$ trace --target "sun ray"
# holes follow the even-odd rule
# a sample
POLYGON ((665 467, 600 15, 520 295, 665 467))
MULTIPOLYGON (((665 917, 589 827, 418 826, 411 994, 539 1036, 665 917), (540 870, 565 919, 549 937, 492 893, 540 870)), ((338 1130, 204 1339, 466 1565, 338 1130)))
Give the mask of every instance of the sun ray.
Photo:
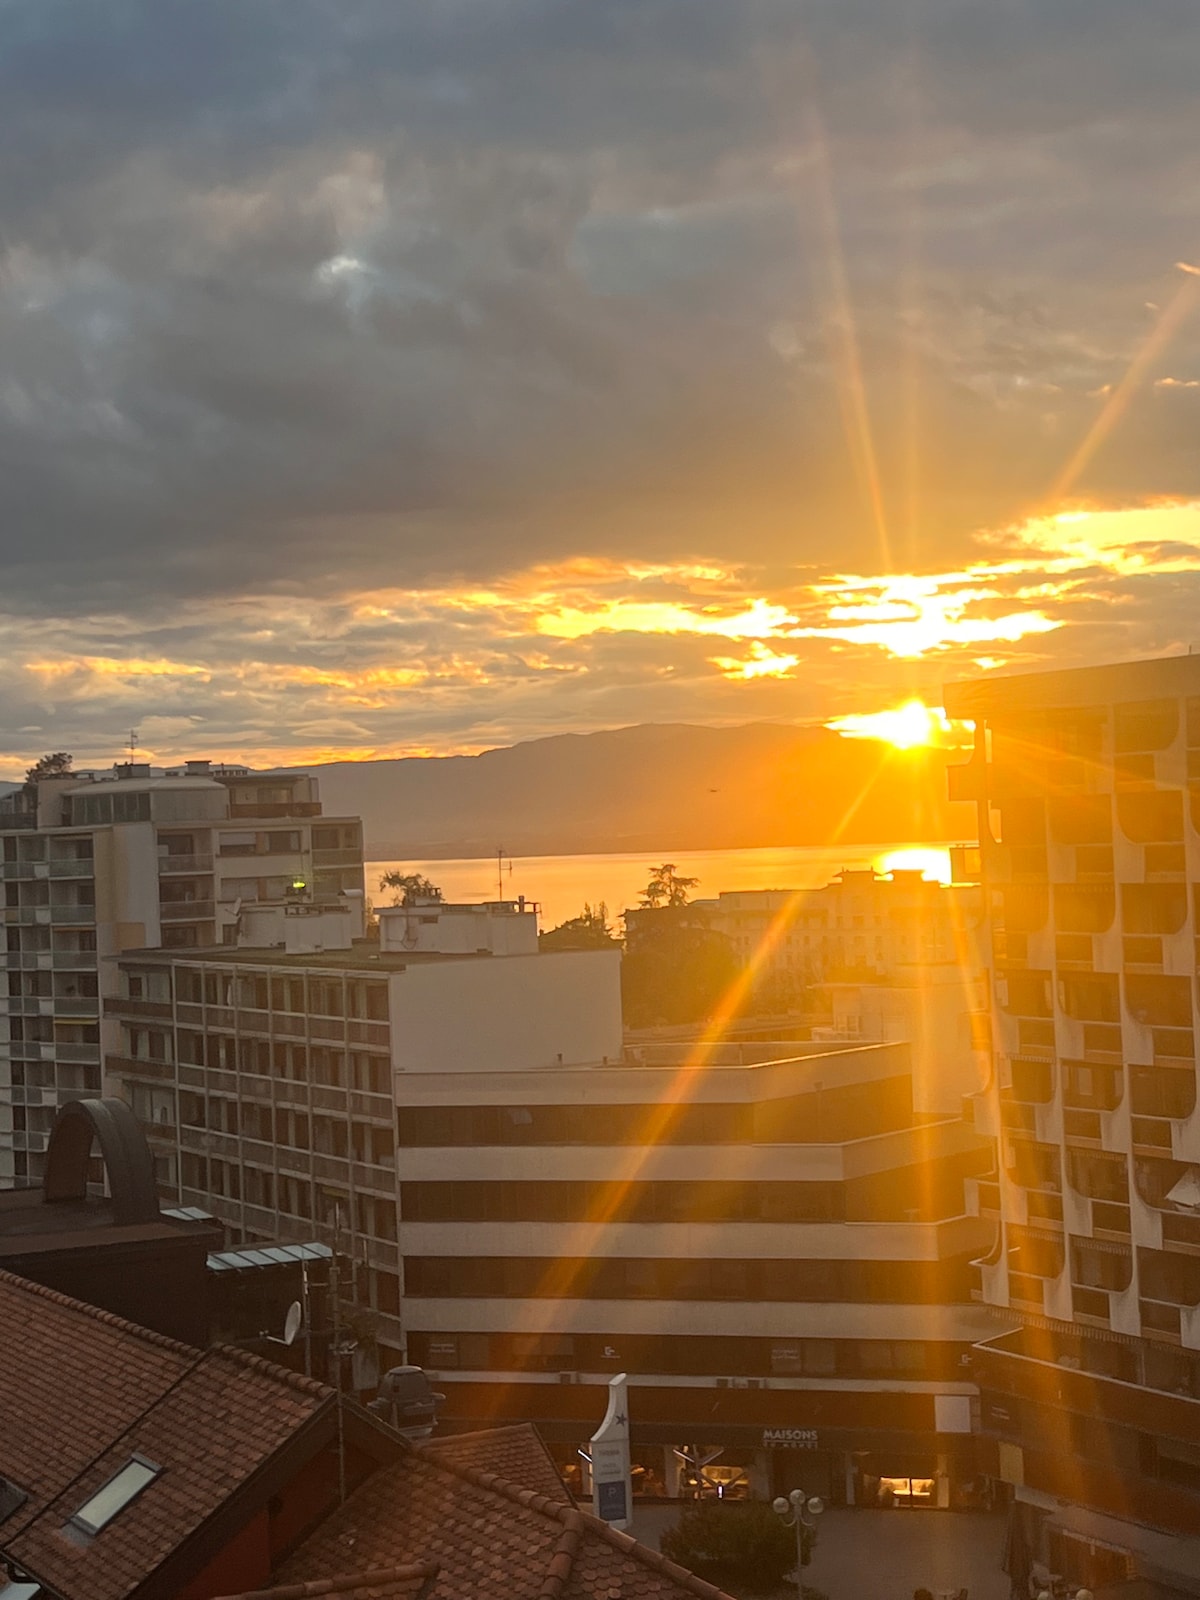
POLYGON ((1098 450, 1107 440, 1125 413, 1135 392, 1145 379, 1151 367, 1178 333, 1200 299, 1200 270, 1185 262, 1175 264, 1185 277, 1132 360, 1123 377, 1108 395, 1100 412, 1053 484, 1049 496, 1051 504, 1059 502, 1068 495, 1098 450))

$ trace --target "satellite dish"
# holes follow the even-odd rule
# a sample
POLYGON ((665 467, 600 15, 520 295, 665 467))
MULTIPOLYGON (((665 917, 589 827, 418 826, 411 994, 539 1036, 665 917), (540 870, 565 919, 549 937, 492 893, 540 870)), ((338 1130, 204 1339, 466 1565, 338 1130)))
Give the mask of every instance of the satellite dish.
POLYGON ((292 1346, 301 1328, 303 1320, 303 1311, 300 1301, 294 1301, 289 1307, 286 1317, 283 1338, 283 1343, 287 1346, 292 1346))

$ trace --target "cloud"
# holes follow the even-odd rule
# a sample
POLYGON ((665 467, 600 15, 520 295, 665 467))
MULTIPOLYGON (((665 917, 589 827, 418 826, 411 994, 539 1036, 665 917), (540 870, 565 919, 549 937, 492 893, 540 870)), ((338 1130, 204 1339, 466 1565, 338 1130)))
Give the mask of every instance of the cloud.
POLYGON ((579 721, 829 715, 888 661, 918 675, 947 651, 1031 661, 1109 648, 1166 643, 1186 630, 1160 575, 1194 566, 1188 537, 1094 563, 1115 609, 1099 615, 1081 567, 1047 568, 1050 595, 1012 596, 994 567, 1009 546, 1034 564, 1027 534, 1071 465, 1070 503, 1114 510, 1200 499, 1195 413, 1200 327, 1181 311, 1158 344, 1151 337, 1192 276, 1193 101, 1200 23, 1182 0, 1145 0, 1135 30, 1117 0, 971 8, 950 0, 765 0, 744 8, 719 0, 450 0, 399 8, 379 0, 214 0, 199 9, 173 0, 47 0, 11 11, 0 68, 0 453, 6 493, 0 536, 9 677, 20 688, 0 722, 0 742, 22 756, 33 724, 96 746, 131 715, 179 746, 189 730, 243 749, 463 747, 579 721))

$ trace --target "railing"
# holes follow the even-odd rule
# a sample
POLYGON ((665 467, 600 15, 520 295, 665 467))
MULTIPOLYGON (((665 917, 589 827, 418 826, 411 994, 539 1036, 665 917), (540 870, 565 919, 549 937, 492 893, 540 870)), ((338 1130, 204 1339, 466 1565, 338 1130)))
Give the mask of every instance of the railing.
POLYGON ((169 854, 160 856, 158 860, 160 876, 175 874, 205 874, 212 873, 214 862, 211 852, 202 854, 178 855, 169 854))
POLYGON ((74 1018, 83 1017, 91 1018, 99 1016, 101 1002, 98 996, 55 997, 52 1001, 52 1009, 55 1016, 74 1018))
POLYGON ((90 878, 94 876, 95 866, 94 857, 68 857, 51 859, 47 864, 49 869, 48 876, 52 878, 90 878))
POLYGON ((147 1018, 167 1020, 172 1016, 172 1008, 169 1001, 159 1001, 123 996, 115 996, 104 999, 104 1016, 147 1018))
POLYGON ((191 901, 160 902, 160 919, 165 922, 212 921, 215 915, 215 906, 212 900, 195 900, 191 901))
POLYGON ((312 853, 314 869, 320 867, 355 866, 362 864, 362 853, 356 849, 339 848, 325 850, 314 847, 312 853))
POLYGON ((100 1045, 96 1044, 56 1044, 50 1047, 54 1057, 59 1063, 68 1064, 100 1065, 100 1045))

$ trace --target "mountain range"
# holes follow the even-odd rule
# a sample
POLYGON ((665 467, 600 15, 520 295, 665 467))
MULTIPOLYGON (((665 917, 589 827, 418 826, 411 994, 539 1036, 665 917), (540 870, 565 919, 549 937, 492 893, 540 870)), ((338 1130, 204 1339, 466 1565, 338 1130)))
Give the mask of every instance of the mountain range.
POLYGON ((363 816, 368 859, 451 858, 494 854, 498 846, 515 855, 635 852, 963 839, 975 836, 973 807, 947 799, 946 767, 966 760, 966 752, 921 748, 902 751, 879 741, 849 739, 819 727, 760 724, 726 727, 650 724, 592 733, 557 735, 468 755, 334 763, 317 768, 325 813, 363 816))

